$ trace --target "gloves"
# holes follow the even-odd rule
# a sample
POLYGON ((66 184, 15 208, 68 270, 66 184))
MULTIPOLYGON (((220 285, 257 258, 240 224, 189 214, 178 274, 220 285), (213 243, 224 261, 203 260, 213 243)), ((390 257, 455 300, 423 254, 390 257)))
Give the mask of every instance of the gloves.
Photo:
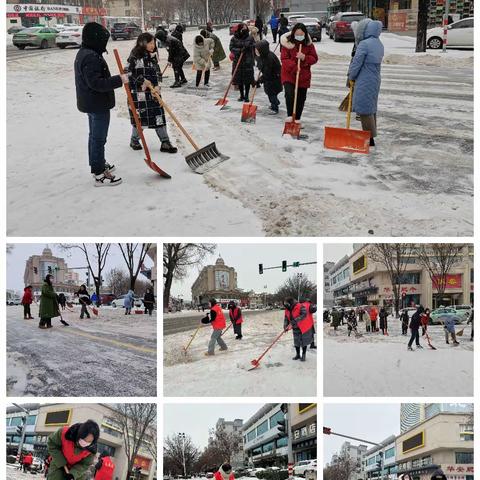
POLYGON ((201 319, 201 323, 204 324, 209 324, 211 321, 208 314, 203 318, 201 319))
POLYGON ((70 473, 65 473, 64 479, 65 478, 67 480, 75 480, 75 477, 70 473))

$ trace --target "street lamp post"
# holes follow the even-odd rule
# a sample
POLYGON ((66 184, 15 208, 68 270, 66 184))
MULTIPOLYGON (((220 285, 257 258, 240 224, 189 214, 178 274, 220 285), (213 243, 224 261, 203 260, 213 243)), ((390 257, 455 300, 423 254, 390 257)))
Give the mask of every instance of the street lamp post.
POLYGON ((210 19, 209 10, 209 0, 206 0, 206 24, 208 23, 210 19))
POLYGON ((182 457, 183 463, 184 477, 186 477, 186 469, 185 450, 185 445, 186 437, 185 433, 179 433, 179 436, 182 441, 182 457))
POLYGON ((144 1, 142 0, 140 0, 141 10, 141 27, 142 31, 145 31, 145 23, 144 6, 144 1))

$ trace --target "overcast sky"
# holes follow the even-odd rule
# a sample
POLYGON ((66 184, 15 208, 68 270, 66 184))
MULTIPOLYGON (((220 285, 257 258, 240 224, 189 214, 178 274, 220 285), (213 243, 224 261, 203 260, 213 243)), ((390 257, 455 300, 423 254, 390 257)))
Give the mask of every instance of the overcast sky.
POLYGON ((346 255, 351 255, 353 252, 353 244, 324 244, 323 250, 324 254, 324 263, 328 261, 334 262, 338 261, 346 255))
POLYGON ((219 418, 223 418, 228 421, 236 419, 241 419, 245 422, 247 420, 263 406, 263 404, 212 404, 165 404, 164 409, 164 437, 170 436, 177 433, 185 433, 191 437, 194 444, 198 447, 202 449, 207 446, 209 429, 214 428, 216 423, 219 418))
MULTIPOLYGON (((22 291, 24 287, 24 279, 25 265, 28 258, 33 255, 41 255, 47 244, 14 244, 14 248, 7 256, 7 289, 22 291)), ((62 251, 57 244, 48 244, 54 256, 64 258, 69 268, 87 266, 83 252, 77 249, 66 252, 62 251)), ((113 244, 110 249, 106 264, 105 274, 113 268, 119 268, 127 271, 126 265, 120 250, 117 244, 113 244)), ((80 281, 86 281, 86 270, 77 270, 80 274, 80 281)), ((144 263, 146 267, 151 267, 153 263, 148 254, 144 263)))
MULTIPOLYGON (((400 432, 400 404, 325 404, 324 409, 324 426, 331 428, 333 432, 344 434, 376 443, 381 442, 391 435, 398 435, 400 432)), ((341 446, 345 441, 349 441, 353 445, 358 445, 362 443, 331 435, 323 435, 324 447, 324 464, 330 462, 333 454, 339 452, 341 446)))
POLYGON ((237 273, 238 287, 245 290, 253 290, 258 293, 263 293, 266 284, 268 293, 274 293, 279 286, 290 276, 297 273, 305 273, 310 280, 316 283, 316 265, 301 266, 297 268, 288 268, 287 272, 282 272, 281 268, 276 270, 266 270, 261 276, 258 272, 258 266, 261 262, 264 267, 271 266, 281 266, 283 260, 287 260, 289 266, 293 261, 306 262, 316 261, 316 244, 222 244, 217 246, 215 253, 206 257, 201 266, 191 268, 188 275, 182 282, 174 281, 172 288, 172 295, 176 297, 183 295, 184 300, 191 300, 191 286, 204 266, 214 264, 220 254, 224 261, 226 266, 234 267, 237 273))

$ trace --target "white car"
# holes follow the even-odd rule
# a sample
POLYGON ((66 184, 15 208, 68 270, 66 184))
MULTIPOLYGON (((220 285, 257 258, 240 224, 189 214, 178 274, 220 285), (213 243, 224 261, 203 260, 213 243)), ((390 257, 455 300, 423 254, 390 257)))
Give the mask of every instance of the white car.
POLYGON ((305 476, 307 472, 312 472, 317 470, 317 461, 316 459, 313 459, 309 460, 304 460, 297 463, 294 467, 294 475, 303 476, 305 476))
MULTIPOLYGON (((124 308, 124 300, 126 296, 127 295, 122 295, 117 298, 113 300, 112 299, 111 306, 115 308, 118 307, 124 308)), ((141 299, 137 297, 134 297, 134 307, 142 308, 143 304, 143 303, 141 299)))
MULTIPOLYGON (((474 28, 474 20, 472 16, 452 23, 447 28, 447 47, 466 48, 473 48, 474 44, 474 38, 473 34, 474 28)), ((427 46, 431 49, 439 49, 443 47, 443 27, 438 27, 427 30, 427 46)))
POLYGON ((454 307, 458 315, 464 317, 467 322, 470 318, 472 310, 472 307, 469 305, 456 305, 454 307))
POLYGON ((57 47, 63 49, 69 46, 76 46, 80 47, 82 42, 82 34, 83 26, 76 26, 74 27, 68 27, 64 29, 57 35, 56 39, 56 43, 57 47))

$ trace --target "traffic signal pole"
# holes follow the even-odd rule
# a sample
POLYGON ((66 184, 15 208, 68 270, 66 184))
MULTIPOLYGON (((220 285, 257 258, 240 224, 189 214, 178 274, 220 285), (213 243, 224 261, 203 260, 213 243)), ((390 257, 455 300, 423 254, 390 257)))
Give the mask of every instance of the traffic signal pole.
POLYGON ((13 405, 20 409, 26 414, 22 419, 22 431, 17 453, 17 458, 19 462, 21 455, 25 438, 26 430, 26 426, 27 416, 29 415, 30 411, 19 405, 15 403, 13 403, 13 405))
POLYGON ((318 263, 316 262, 294 262, 291 264, 287 264, 284 260, 284 265, 275 266, 269 267, 263 267, 263 264, 259 264, 259 271, 260 275, 264 271, 266 270, 279 269, 286 271, 286 268, 291 267, 293 267, 298 268, 299 266, 308 265, 314 265, 318 263))
POLYGON ((334 432, 331 431, 331 428, 325 427, 323 427, 323 433, 326 435, 333 435, 353 440, 364 443, 366 443, 377 446, 382 446, 382 444, 377 443, 354 437, 334 432))

